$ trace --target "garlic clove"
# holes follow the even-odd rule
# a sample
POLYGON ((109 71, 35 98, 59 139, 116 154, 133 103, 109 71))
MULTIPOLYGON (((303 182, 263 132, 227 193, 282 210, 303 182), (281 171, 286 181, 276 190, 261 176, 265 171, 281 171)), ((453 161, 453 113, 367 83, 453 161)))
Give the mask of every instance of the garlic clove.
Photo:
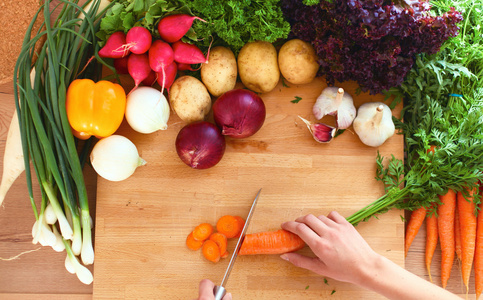
POLYGON ((317 99, 313 107, 313 113, 317 120, 322 119, 325 115, 329 115, 336 116, 337 120, 337 124, 338 128, 343 129, 347 129, 352 123, 356 115, 356 109, 354 105, 352 97, 347 93, 344 92, 344 89, 335 87, 326 87, 317 99))
POLYGON ((354 130, 362 142, 368 146, 377 147, 381 145, 390 137, 395 134, 395 126, 392 117, 391 109, 385 104, 381 102, 368 102, 370 103, 365 103, 359 107, 357 116, 353 123, 354 130))
POLYGON ((330 142, 335 135, 336 131, 337 130, 333 127, 322 123, 312 123, 305 119, 299 116, 299 117, 307 126, 310 132, 315 140, 320 143, 326 143, 330 142))

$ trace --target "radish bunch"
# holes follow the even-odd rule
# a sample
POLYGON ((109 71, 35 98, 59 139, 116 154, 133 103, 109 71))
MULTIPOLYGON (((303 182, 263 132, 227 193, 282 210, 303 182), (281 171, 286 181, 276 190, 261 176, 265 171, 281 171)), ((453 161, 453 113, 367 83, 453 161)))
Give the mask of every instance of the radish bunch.
POLYGON ((156 81, 161 87, 161 92, 163 92, 165 87, 168 91, 176 77, 178 70, 195 70, 190 66, 193 64, 207 63, 207 58, 197 46, 181 41, 181 39, 190 29, 194 20, 199 20, 207 22, 198 17, 185 14, 176 14, 163 17, 158 24, 158 31, 161 38, 155 39, 145 27, 133 27, 125 34, 121 31, 115 32, 108 38, 104 47, 100 49, 98 53, 100 57, 109 58, 114 58, 114 66, 119 74, 128 74, 133 78, 135 85, 134 89, 138 87, 141 83, 144 85, 153 85, 156 81))

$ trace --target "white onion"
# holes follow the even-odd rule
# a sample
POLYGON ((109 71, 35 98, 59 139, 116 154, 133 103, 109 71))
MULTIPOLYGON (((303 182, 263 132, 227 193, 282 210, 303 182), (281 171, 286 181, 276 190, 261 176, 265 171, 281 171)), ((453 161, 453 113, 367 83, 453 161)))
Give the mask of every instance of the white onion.
POLYGON ((121 181, 126 179, 133 174, 137 167, 138 167, 147 163, 139 155, 136 147, 128 138, 118 135, 111 135, 111 136, 104 138, 97 142, 92 151, 90 157, 91 164, 99 176, 111 181, 121 181))
POLYGON ((164 95, 158 90, 154 88, 144 86, 146 87, 139 87, 130 93, 127 97, 126 109, 125 116, 128 123, 135 131, 142 133, 147 134, 160 130, 167 130, 167 124, 170 114, 169 105, 164 95))

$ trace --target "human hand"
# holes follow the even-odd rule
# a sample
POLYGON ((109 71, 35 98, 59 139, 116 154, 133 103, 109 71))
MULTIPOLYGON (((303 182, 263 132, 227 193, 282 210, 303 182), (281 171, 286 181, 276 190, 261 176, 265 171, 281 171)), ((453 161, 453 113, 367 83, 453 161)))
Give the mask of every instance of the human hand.
POLYGON ((295 220, 283 223, 282 228, 296 234, 302 238, 311 249, 317 257, 308 257, 295 253, 285 253, 281 257, 295 265, 312 271, 321 275, 330 277, 337 280, 359 284, 365 279, 365 272, 373 266, 379 255, 371 249, 367 243, 354 227, 346 219, 336 212, 332 212, 327 216, 321 216, 317 218, 313 215, 306 215, 295 220))
MULTIPOLYGON (((199 288, 199 296, 196 300, 213 300, 215 299, 214 294, 214 289, 215 285, 214 284, 211 280, 207 279, 204 279, 200 281, 199 288)), ((227 293, 222 299, 223 300, 232 300, 232 296, 231 293, 227 293)))

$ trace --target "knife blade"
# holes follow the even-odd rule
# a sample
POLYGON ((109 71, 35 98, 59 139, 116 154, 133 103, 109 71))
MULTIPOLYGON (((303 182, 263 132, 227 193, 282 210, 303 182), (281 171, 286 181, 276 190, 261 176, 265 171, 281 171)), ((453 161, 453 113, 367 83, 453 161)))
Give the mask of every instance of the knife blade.
POLYGON ((215 300, 220 300, 225 296, 226 292, 225 286, 235 262, 246 235, 246 232, 253 214, 256 205, 261 191, 261 188, 257 194, 253 202, 248 214, 243 228, 240 236, 233 252, 228 266, 225 272, 224 276, 220 285, 214 287, 215 300))

